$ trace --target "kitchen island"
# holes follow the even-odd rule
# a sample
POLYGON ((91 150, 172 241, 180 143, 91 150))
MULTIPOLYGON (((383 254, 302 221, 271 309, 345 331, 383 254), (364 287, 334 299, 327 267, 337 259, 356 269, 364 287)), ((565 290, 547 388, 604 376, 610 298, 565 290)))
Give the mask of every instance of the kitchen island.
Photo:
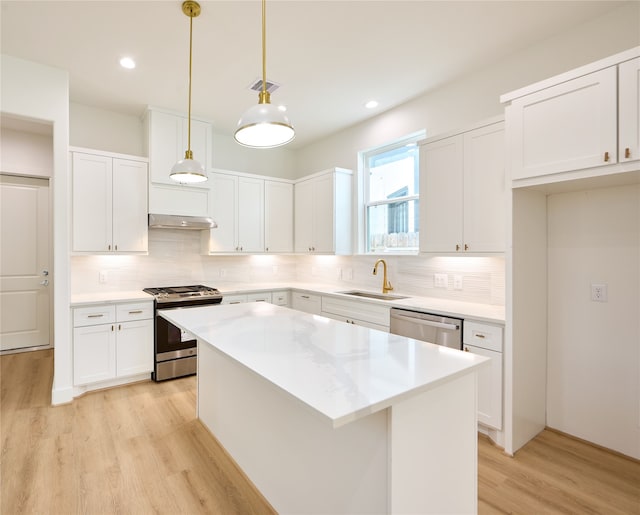
POLYGON ((197 404, 198 416, 270 503, 280 513, 476 513, 477 504, 476 370, 485 363, 486 358, 269 304, 249 303, 236 305, 210 306, 158 312, 172 323, 194 334, 198 341, 198 377, 197 404))

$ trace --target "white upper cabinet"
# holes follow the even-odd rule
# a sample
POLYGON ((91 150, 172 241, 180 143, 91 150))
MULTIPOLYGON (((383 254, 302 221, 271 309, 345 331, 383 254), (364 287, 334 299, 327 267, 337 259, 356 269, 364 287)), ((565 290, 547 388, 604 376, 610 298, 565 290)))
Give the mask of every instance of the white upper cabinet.
MULTIPOLYGON (((150 171, 149 198, 149 212, 156 214, 167 214, 193 216, 209 216, 210 173, 208 181, 187 185, 181 185, 172 180, 169 176, 171 169, 176 162, 184 158, 188 145, 188 117, 155 109, 148 109, 144 123, 150 171)), ((206 171, 212 170, 213 162, 213 127, 211 123, 191 118, 191 147, 194 159, 202 163, 206 171)))
POLYGON ((508 132, 509 160, 512 180, 543 178, 535 182, 520 183, 525 185, 629 171, 616 165, 638 159, 639 138, 638 133, 639 112, 638 107, 638 55, 640 51, 639 47, 503 96, 502 102, 510 102, 505 111, 508 132))
POLYGON ((421 228, 420 251, 444 253, 469 252, 505 252, 506 218, 505 178, 504 167, 504 123, 499 121, 441 138, 431 138, 421 145, 420 168, 420 222, 421 228))
MULTIPOLYGON (((147 112, 147 138, 150 166, 150 176, 151 182, 159 184, 167 184, 175 186, 176 182, 169 177, 170 170, 176 162, 184 158, 188 145, 188 117, 158 110, 152 109, 147 112)), ((212 169, 213 153, 213 129, 212 124, 191 118, 191 148, 193 152, 193 158, 203 164, 207 171, 212 169)), ((194 184, 189 187, 207 187, 207 182, 194 184)))
POLYGON ((640 57, 623 63, 619 67, 619 144, 618 157, 620 162, 633 161, 640 160, 640 57))
POLYGON ((291 252, 293 248, 293 184, 285 180, 269 180, 253 175, 230 172, 215 172, 210 174, 210 201, 209 212, 218 227, 202 233, 203 254, 219 253, 234 253, 291 252))
POLYGON ((289 183, 269 180, 265 180, 264 185, 264 224, 265 252, 280 253, 293 252, 293 184, 289 183))
POLYGON ((112 157, 108 155, 73 152, 72 163, 72 224, 73 228, 72 247, 73 252, 146 252, 148 248, 147 229, 147 193, 148 179, 146 162, 112 157))
POLYGON ((306 253, 335 254, 351 254, 352 244, 351 238, 352 214, 352 171, 337 168, 328 171, 313 175, 296 182, 294 190, 294 236, 295 252, 306 253))

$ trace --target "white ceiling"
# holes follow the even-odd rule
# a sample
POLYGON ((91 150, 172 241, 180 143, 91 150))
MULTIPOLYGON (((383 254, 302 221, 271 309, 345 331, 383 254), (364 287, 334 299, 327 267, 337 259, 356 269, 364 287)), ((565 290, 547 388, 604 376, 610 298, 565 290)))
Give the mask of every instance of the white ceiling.
MULTIPOLYGON (((267 77, 283 86, 272 95, 272 104, 285 104, 298 134, 291 147, 299 147, 393 107, 470 72, 621 6, 624 2, 608 1, 354 1, 268 0, 267 5, 267 77), (381 103, 377 109, 367 111, 362 105, 372 97, 381 103)), ((187 101, 189 18, 182 13, 180 1, 1 1, 1 52, 70 71, 70 101, 139 116, 147 104, 186 113, 187 101), (135 70, 123 70, 117 62, 124 54, 134 57, 138 65, 135 70)), ((202 14, 193 20, 193 114, 213 121, 216 131, 232 134, 240 114, 257 102, 257 95, 247 87, 261 75, 261 2, 254 0, 215 1, 201 0, 202 14)))

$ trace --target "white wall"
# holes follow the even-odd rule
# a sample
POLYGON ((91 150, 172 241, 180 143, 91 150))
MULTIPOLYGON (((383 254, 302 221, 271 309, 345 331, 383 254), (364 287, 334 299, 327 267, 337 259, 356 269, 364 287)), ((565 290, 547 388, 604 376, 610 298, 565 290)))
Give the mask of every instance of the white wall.
POLYGON ((640 460, 640 185, 550 195, 547 200, 548 232, 548 320, 547 425, 630 456, 640 460), (590 301, 590 286, 594 282, 608 285, 608 303, 590 301))
POLYGON ((456 81, 362 123, 337 133, 297 151, 296 158, 298 177, 335 166, 357 170, 357 152, 385 143, 425 128, 429 138, 503 113, 503 108, 499 101, 500 95, 535 82, 636 46, 640 45, 640 2, 628 4, 601 18, 514 55, 485 69, 473 71, 456 81))
POLYGON ((72 400, 72 359, 69 302, 69 204, 68 157, 69 135, 68 72, 15 58, 10 56, 1 55, 1 99, 0 110, 2 114, 39 122, 51 123, 53 127, 53 176, 51 182, 53 201, 53 271, 51 278, 54 289, 54 377, 51 401, 55 404, 72 400))
POLYGON ((42 134, 9 129, 4 125, 6 118, 4 116, 2 130, 0 134, 0 171, 11 174, 41 177, 51 177, 53 173, 53 139, 50 129, 48 134, 42 134))

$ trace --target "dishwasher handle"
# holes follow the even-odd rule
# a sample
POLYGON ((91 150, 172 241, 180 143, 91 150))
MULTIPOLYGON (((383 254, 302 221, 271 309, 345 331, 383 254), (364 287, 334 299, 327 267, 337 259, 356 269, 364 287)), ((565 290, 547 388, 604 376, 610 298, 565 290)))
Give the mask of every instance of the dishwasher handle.
POLYGON ((452 324, 433 321, 428 320, 420 318, 403 315, 396 313, 392 313, 391 317, 394 318, 410 321, 416 324, 429 326, 443 329, 452 330, 459 330, 460 326, 456 324, 452 324))

